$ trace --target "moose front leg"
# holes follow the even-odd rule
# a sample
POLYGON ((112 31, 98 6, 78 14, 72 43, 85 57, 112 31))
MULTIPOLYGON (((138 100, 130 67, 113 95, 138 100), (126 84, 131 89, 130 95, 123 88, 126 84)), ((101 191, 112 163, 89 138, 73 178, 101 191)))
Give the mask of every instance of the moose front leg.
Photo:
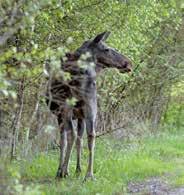
POLYGON ((89 154, 88 165, 87 172, 85 178, 85 180, 89 178, 94 179, 93 171, 94 155, 95 139, 95 133, 94 124, 94 120, 90 119, 87 119, 86 122, 87 135, 88 143, 89 154))
POLYGON ((76 173, 78 176, 81 172, 81 161, 82 145, 82 139, 84 131, 84 123, 85 123, 84 119, 78 119, 77 136, 76 144, 77 156, 77 160, 76 173))

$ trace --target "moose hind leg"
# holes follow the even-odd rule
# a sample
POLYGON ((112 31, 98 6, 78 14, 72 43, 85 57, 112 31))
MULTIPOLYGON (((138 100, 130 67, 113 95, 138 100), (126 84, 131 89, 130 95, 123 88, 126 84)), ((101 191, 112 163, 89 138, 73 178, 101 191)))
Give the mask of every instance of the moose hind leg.
POLYGON ((66 133, 64 129, 63 124, 60 124, 60 157, 58 170, 56 176, 56 178, 62 178, 63 176, 63 171, 62 169, 63 165, 65 156, 66 142, 66 133))
POLYGON ((65 128, 67 136, 67 145, 65 158, 62 169, 63 169, 64 178, 65 177, 69 175, 69 171, 68 170, 70 157, 72 150, 75 140, 76 134, 75 136, 75 132, 73 126, 72 120, 68 120, 67 122, 66 120, 65 127, 65 128))
POLYGON ((88 142, 89 156, 88 165, 87 172, 85 178, 85 180, 89 178, 94 179, 93 172, 94 155, 95 140, 95 136, 94 121, 91 119, 87 119, 86 122, 87 136, 88 142))
POLYGON ((76 145, 77 155, 77 162, 76 169, 76 173, 78 176, 81 172, 81 160, 82 144, 82 139, 84 131, 84 123, 85 123, 84 119, 78 119, 77 135, 76 145))

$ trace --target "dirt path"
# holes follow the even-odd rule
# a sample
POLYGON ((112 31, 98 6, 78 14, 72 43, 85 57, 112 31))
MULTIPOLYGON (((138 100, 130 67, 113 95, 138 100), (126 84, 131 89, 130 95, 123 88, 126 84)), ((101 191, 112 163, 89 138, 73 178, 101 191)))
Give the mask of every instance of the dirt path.
POLYGON ((146 195, 184 195, 184 187, 180 187, 176 188, 171 187, 168 183, 158 178, 152 178, 143 182, 131 183, 128 186, 128 192, 129 194, 146 195))

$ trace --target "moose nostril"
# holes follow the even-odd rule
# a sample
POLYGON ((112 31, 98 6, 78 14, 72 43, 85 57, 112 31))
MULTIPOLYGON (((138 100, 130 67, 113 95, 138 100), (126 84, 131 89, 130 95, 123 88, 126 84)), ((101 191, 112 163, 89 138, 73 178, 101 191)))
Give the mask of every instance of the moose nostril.
POLYGON ((125 61, 124 64, 124 68, 127 69, 128 72, 131 72, 132 70, 131 63, 130 65, 129 61, 125 61))
POLYGON ((126 68, 128 66, 128 62, 126 60, 124 65, 125 65, 126 68))

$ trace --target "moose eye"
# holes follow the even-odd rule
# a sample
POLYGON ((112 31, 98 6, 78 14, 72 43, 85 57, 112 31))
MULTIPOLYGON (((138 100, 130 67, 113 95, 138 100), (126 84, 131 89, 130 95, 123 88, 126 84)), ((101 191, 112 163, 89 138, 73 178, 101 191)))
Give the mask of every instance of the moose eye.
POLYGON ((105 52, 109 52, 110 50, 109 49, 105 49, 105 52))

